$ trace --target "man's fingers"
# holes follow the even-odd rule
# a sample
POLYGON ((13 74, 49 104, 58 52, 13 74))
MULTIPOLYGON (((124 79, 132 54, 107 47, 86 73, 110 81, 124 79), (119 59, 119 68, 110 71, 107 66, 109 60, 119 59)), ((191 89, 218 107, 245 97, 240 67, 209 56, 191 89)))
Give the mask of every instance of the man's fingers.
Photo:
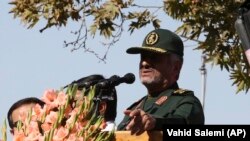
POLYGON ((152 122, 148 121, 145 123, 144 129, 147 130, 153 129, 152 128, 152 122))
POLYGON ((154 128, 155 123, 155 119, 150 115, 144 112, 144 111, 140 109, 136 109, 134 110, 128 110, 124 111, 125 114, 131 117, 131 119, 127 126, 126 125, 126 130, 130 130, 132 135, 134 134, 138 135, 142 134, 145 130, 150 130, 154 128))
POLYGON ((126 130, 132 130, 133 127, 134 129, 135 123, 135 117, 133 117, 130 121, 126 127, 126 130))
POLYGON ((154 128, 155 123, 155 119, 150 115, 146 113, 145 113, 142 118, 142 123, 144 126, 144 130, 152 130, 150 129, 154 128))
POLYGON ((129 116, 129 114, 130 114, 132 110, 125 110, 124 113, 125 115, 129 116))
POLYGON ((131 130, 131 135, 133 135, 137 133, 137 131, 138 133, 140 129, 136 126, 134 126, 131 130))
POLYGON ((149 117, 146 113, 142 115, 142 123, 146 123, 147 120, 149 120, 149 117))
POLYGON ((140 116, 141 112, 143 112, 143 111, 139 109, 134 109, 136 110, 126 110, 125 109, 124 114, 131 117, 137 116, 140 116))
POLYGON ((139 109, 134 109, 136 110, 131 111, 129 115, 130 117, 139 116, 140 116, 141 112, 143 111, 139 109))
POLYGON ((141 125, 141 123, 137 121, 136 123, 135 121, 135 123, 131 130, 131 135, 135 134, 138 135, 139 135, 144 132, 144 127, 142 123, 141 125))
POLYGON ((136 135, 141 135, 145 130, 142 129, 137 132, 136 131, 136 135))

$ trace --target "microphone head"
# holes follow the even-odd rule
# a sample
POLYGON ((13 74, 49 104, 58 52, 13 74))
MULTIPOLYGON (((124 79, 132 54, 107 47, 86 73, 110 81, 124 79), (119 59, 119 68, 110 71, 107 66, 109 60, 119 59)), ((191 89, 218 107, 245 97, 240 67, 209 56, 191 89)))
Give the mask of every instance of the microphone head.
POLYGON ((124 75, 123 79, 124 77, 124 82, 128 84, 132 84, 135 80, 135 75, 132 73, 128 73, 125 75, 124 75))
POLYGON ((118 85, 119 83, 120 76, 116 75, 114 75, 109 78, 111 85, 118 85))
POLYGON ((109 78, 110 79, 105 79, 101 81, 100 80, 97 84, 97 86, 101 88, 105 88, 114 87, 122 83, 132 84, 135 80, 135 75, 131 73, 128 73, 122 77, 118 76, 119 75, 114 75, 109 78))
POLYGON ((111 86, 115 86, 119 84, 119 79, 121 78, 117 75, 114 75, 112 76, 108 79, 98 82, 98 84, 97 85, 102 88, 106 88, 111 86))

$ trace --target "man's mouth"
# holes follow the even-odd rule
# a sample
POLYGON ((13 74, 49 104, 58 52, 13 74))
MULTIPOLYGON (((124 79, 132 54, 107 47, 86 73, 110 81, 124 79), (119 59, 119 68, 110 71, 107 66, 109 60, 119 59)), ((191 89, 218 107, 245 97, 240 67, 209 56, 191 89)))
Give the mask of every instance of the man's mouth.
POLYGON ((152 74, 153 70, 151 69, 141 69, 141 76, 147 76, 151 74, 152 74))

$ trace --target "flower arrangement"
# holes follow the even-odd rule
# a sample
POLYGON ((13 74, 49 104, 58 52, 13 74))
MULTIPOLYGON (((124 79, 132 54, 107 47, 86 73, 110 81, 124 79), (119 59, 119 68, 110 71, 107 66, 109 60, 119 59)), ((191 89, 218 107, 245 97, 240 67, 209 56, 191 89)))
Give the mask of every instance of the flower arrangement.
MULTIPOLYGON (((32 108, 27 116, 20 115, 20 121, 18 121, 17 126, 14 130, 13 140, 16 141, 108 141, 113 139, 114 135, 114 131, 106 132, 101 131, 105 126, 104 118, 101 116, 96 116, 91 112, 94 106, 93 100, 95 92, 95 88, 91 86, 89 93, 86 95, 84 95, 84 90, 81 91, 77 90, 77 86, 73 86, 68 88, 65 93, 63 90, 55 90, 51 89, 45 91, 41 99, 46 103, 43 107, 37 104, 32 108)), ((5 129, 3 127, 2 131, 5 129)), ((2 140, 6 140, 5 138, 2 140)))

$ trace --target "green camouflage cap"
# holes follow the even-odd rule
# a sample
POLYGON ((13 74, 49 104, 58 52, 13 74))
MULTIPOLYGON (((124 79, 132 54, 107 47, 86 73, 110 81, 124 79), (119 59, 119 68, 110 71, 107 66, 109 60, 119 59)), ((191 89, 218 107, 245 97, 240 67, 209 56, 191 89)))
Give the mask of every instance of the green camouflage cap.
POLYGON ((145 52, 159 53, 163 54, 172 53, 179 55, 181 57, 183 57, 184 53, 183 52, 184 49, 182 40, 181 39, 178 35, 173 32, 169 30, 163 29, 158 29, 151 31, 145 38, 141 47, 132 47, 128 49, 127 50, 126 52, 130 54, 137 54, 145 52))

